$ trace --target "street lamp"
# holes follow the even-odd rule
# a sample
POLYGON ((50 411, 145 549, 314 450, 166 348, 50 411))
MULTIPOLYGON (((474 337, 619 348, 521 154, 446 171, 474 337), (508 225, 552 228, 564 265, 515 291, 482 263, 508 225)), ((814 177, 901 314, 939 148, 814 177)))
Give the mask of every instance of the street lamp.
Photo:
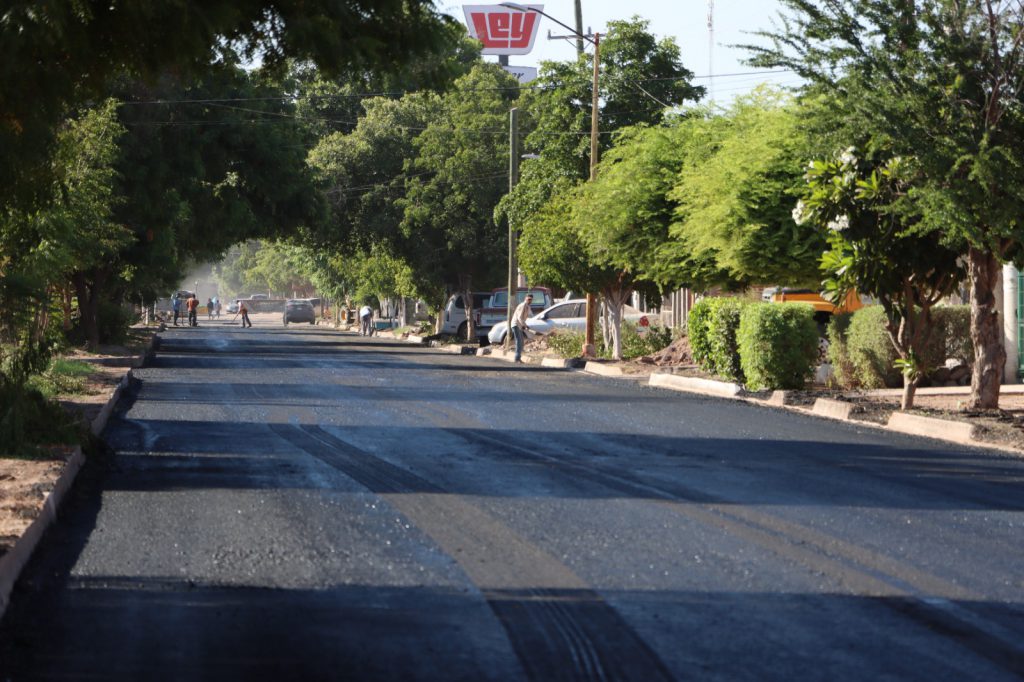
MULTIPOLYGON (((594 47, 595 51, 593 61, 592 98, 590 176, 591 181, 595 180, 598 157, 598 129, 599 97, 598 82, 600 47, 600 34, 595 33, 593 38, 584 34, 538 9, 511 2, 503 2, 499 6, 522 12, 534 12, 547 18, 569 31, 579 39, 588 40, 594 47)), ((586 293, 586 329, 584 345, 582 350, 584 356, 593 357, 596 353, 596 348, 594 342, 594 331, 597 311, 596 298, 592 293, 586 293)))

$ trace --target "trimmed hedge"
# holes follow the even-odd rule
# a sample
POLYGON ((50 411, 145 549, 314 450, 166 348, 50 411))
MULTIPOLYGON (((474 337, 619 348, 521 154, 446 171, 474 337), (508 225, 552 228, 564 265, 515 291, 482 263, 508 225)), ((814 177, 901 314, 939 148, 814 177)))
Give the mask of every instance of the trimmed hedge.
POLYGON ((736 298, 706 298, 697 302, 691 311, 688 320, 688 328, 692 354, 696 363, 706 371, 731 380, 742 382, 743 376, 736 336, 739 327, 741 310, 751 302, 736 298))
POLYGON ((775 389, 801 389, 812 375, 818 356, 818 328, 814 318, 813 306, 801 303, 763 303, 743 306, 737 333, 739 355, 747 387, 752 390, 775 389))
POLYGON ((689 312, 687 323, 687 332, 694 362, 707 371, 712 371, 711 352, 711 346, 709 337, 708 326, 714 304, 719 299, 711 298, 702 298, 696 302, 689 312))
MULTIPOLYGON (((875 305, 863 308, 850 315, 836 315, 830 322, 828 330, 829 345, 829 357, 837 383, 842 386, 873 388, 885 387, 896 388, 902 386, 902 374, 892 366, 898 356, 885 328, 886 320, 882 306, 875 305)), ((936 307, 932 309, 933 331, 923 354, 930 371, 942 366, 947 358, 956 358, 971 366, 973 362, 973 349, 970 337, 970 307, 964 305, 936 307)))

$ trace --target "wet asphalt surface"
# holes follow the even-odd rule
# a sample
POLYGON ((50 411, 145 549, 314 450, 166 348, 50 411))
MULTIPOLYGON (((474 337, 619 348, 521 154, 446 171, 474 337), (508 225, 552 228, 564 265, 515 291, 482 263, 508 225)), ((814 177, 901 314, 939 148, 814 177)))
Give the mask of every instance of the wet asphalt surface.
POLYGON ((1011 680, 1024 676, 1024 461, 1001 454, 883 433, 754 406, 651 389, 635 382, 520 366, 297 325, 281 330, 268 318, 249 330, 217 323, 166 332, 155 360, 141 370, 104 434, 113 452, 92 459, 24 574, 0 628, 0 679, 243 680, 1011 680))

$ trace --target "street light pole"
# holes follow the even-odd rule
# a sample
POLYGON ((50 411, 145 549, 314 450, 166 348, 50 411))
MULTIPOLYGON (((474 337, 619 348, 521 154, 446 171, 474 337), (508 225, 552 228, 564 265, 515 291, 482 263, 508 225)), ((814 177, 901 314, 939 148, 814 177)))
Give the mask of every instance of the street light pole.
MULTIPOLYGON (((592 43, 595 48, 593 63, 591 139, 590 180, 595 180, 599 152, 598 148, 599 130, 598 120, 599 108, 599 95, 598 82, 600 51, 599 46, 600 34, 595 34, 593 38, 582 34, 580 30, 574 29, 538 9, 511 2, 503 2, 500 6, 523 12, 531 11, 546 17, 574 34, 578 40, 578 45, 582 46, 582 40, 586 40, 592 43)), ((596 354, 596 347, 594 341, 594 329, 596 325, 597 309, 596 296, 592 293, 586 293, 586 327, 584 344, 582 350, 584 356, 593 358, 596 354)), ((581 10, 577 18, 578 24, 582 25, 581 10)))

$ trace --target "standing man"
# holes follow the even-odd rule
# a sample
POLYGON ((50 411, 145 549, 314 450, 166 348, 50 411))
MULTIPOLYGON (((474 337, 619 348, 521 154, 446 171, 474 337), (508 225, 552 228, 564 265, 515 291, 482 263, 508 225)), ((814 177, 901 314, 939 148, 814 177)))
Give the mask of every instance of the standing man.
POLYGON ((240 300, 239 303, 239 314, 241 315, 242 325, 243 328, 252 326, 251 322, 248 315, 248 311, 245 302, 240 300))
POLYGON ((365 304, 360 308, 359 313, 361 324, 360 331, 360 335, 371 336, 373 331, 372 324, 372 309, 369 305, 365 304))
POLYGON ((215 305, 213 299, 214 298, 208 298, 207 304, 207 308, 208 320, 212 320, 214 316, 214 309, 215 305))
POLYGON ((187 303, 189 326, 198 326, 197 317, 197 313, 199 302, 197 296, 193 293, 191 297, 188 299, 187 303))
POLYGON ((512 321, 512 327, 515 343, 515 349, 514 362, 520 363, 528 327, 527 320, 531 314, 532 294, 527 294, 522 302, 518 305, 513 314, 512 321))
POLYGON ((174 326, 179 326, 178 321, 180 316, 181 300, 178 294, 176 292, 172 299, 173 318, 173 322, 174 326))

